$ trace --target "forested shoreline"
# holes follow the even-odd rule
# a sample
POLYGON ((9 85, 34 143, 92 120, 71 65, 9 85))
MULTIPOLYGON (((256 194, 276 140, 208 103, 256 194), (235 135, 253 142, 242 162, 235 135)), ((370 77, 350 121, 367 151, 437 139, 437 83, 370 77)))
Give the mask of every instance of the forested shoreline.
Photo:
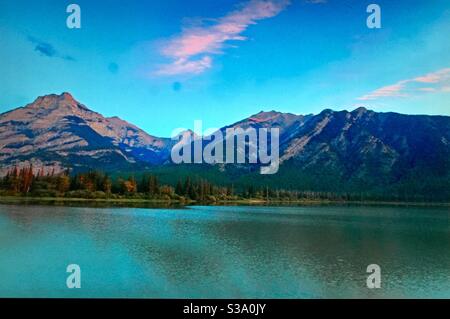
POLYGON ((114 178, 104 172, 96 170, 75 174, 71 174, 69 169, 62 172, 46 171, 42 168, 36 169, 31 165, 23 168, 13 167, 4 177, 0 178, 0 196, 9 197, 50 198, 120 200, 126 199, 135 200, 183 201, 207 202, 234 201, 285 202, 308 201, 330 201, 349 202, 353 201, 396 202, 433 202, 428 200, 413 200, 396 195, 389 197, 375 195, 367 192, 353 193, 322 192, 303 190, 274 189, 267 186, 246 186, 230 184, 226 185, 219 185, 212 183, 206 179, 193 176, 189 176, 179 179, 175 185, 161 183, 160 178, 156 175, 144 173, 137 177, 133 174, 114 178))

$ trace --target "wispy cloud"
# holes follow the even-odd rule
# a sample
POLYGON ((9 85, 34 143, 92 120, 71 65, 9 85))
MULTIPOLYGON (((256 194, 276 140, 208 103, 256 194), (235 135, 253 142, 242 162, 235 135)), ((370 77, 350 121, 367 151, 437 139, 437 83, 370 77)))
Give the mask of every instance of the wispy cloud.
POLYGON ((160 50, 161 55, 171 60, 168 64, 162 65, 155 71, 155 75, 199 74, 212 67, 213 60, 211 56, 222 54, 227 42, 230 41, 245 41, 247 38, 241 34, 251 25, 255 24, 260 20, 273 17, 277 15, 285 8, 289 5, 289 0, 252 0, 241 5, 235 10, 218 19, 208 19, 208 25, 192 25, 185 27, 180 35, 168 40, 164 42, 160 50))
POLYGON ((212 67, 212 58, 209 56, 204 56, 195 60, 191 60, 188 58, 179 58, 174 61, 170 64, 160 66, 160 67, 155 73, 158 75, 168 75, 166 76, 181 74, 199 74, 212 67))
POLYGON ((450 85, 450 68, 445 68, 437 71, 420 76, 415 78, 403 80, 391 85, 380 88, 370 93, 358 98, 358 100, 366 101, 369 100, 375 100, 388 97, 408 97, 420 93, 432 93, 447 92, 450 85))
POLYGON ((439 83, 450 80, 450 68, 445 68, 435 72, 427 74, 423 76, 418 77, 413 80, 414 81, 421 83, 439 83))
POLYGON ((40 40, 31 36, 28 36, 28 41, 30 41, 34 46, 34 50, 45 56, 59 58, 70 61, 75 61, 75 60, 72 56, 61 54, 54 46, 49 43, 40 40))

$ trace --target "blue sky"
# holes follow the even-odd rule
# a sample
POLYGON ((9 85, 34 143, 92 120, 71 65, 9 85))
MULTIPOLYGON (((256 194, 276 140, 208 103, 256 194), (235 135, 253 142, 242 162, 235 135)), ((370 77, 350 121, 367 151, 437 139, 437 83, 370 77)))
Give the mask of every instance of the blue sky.
POLYGON ((31 102, 38 96, 53 93, 70 92, 82 103, 106 116, 118 116, 157 136, 169 136, 174 128, 192 128, 194 120, 203 120, 204 127, 221 127, 263 110, 275 110, 300 114, 317 113, 326 108, 351 110, 362 105, 377 111, 392 111, 411 114, 437 114, 450 115, 450 40, 450 0, 367 1, 361 0, 265 0, 238 1, 226 0, 157 1, 81 0, 66 1, 56 0, 27 1, 23 0, 0 0, 0 113, 31 102), (81 6, 81 29, 69 29, 66 25, 66 8, 71 2, 81 6), (372 2, 381 6, 382 29, 368 29, 366 8, 372 2))

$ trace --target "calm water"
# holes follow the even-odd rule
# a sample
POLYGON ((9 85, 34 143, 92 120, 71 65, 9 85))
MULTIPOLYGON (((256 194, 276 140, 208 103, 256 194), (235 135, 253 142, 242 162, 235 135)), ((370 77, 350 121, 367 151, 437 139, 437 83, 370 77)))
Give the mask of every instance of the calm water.
POLYGON ((398 298, 450 298, 450 208, 331 206, 307 207, 191 207, 184 209, 104 208, 89 208, 0 205, 0 297, 134 297, 157 298, 165 297, 198 298, 206 297, 213 298, 375 298, 379 297, 398 298), (381 265, 382 289, 369 290, 366 286, 366 266, 373 263, 381 265), (82 289, 66 289, 66 266, 74 263, 81 266, 82 289))

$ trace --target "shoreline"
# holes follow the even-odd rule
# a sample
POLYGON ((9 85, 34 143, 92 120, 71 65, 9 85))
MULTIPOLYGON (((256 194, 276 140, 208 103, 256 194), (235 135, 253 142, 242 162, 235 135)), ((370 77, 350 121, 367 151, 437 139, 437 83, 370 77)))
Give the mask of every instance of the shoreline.
POLYGON ((165 207, 169 206, 178 207, 184 207, 196 205, 205 206, 297 206, 320 205, 353 205, 382 206, 406 206, 429 207, 450 207, 450 202, 417 202, 383 201, 354 201, 332 200, 294 200, 290 201, 282 200, 246 199, 208 201, 185 200, 147 199, 125 198, 114 199, 112 198, 99 198, 95 199, 81 198, 49 197, 2 196, 0 196, 0 205, 16 204, 29 205, 42 205, 75 206, 88 207, 95 206, 116 207, 114 206, 127 207, 145 206, 154 207, 165 207))

